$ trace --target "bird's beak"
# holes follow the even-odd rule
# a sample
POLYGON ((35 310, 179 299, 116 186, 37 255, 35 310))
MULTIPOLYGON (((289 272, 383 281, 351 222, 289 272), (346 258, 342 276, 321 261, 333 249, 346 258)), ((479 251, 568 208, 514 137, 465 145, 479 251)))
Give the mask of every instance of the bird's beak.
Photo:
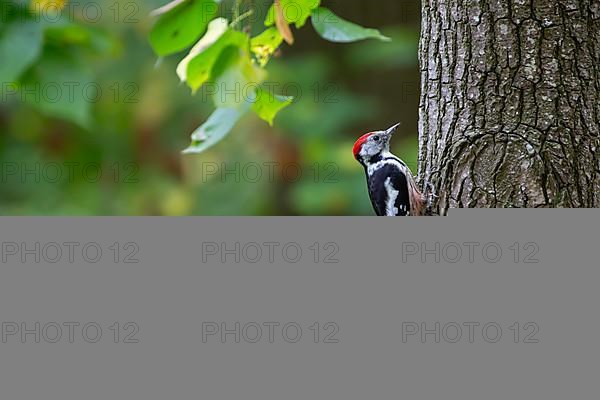
POLYGON ((402 124, 398 123, 390 128, 384 132, 384 137, 385 137, 387 142, 389 143, 391 140, 392 135, 398 130, 398 127, 402 124))
POLYGON ((386 135, 391 137, 398 129, 401 124, 402 123, 398 123, 390 128, 386 131, 386 135))

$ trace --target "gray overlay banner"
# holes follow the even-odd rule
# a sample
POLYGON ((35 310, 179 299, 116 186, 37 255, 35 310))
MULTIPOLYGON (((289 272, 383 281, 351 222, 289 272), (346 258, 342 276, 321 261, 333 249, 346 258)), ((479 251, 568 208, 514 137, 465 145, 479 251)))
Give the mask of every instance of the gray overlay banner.
POLYGON ((159 399, 260 400, 333 399, 461 399, 596 399, 600 390, 600 325, 599 210, 464 210, 443 218, 104 218, 0 218, 0 398, 10 400, 159 399))

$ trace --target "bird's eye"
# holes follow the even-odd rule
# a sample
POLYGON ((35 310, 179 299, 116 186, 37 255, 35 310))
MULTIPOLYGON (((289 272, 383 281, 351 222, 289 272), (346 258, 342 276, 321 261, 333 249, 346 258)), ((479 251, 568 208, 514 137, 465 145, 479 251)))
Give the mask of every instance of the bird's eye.
POLYGON ((376 143, 377 142, 380 140, 380 137, 378 136, 374 136, 373 139, 376 143))

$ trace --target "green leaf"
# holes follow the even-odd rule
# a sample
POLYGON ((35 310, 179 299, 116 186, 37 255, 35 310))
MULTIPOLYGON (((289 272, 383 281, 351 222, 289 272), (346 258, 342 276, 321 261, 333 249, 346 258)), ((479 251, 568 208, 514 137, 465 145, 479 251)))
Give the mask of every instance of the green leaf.
POLYGON ((261 67, 265 67, 271 57, 283 42, 283 38, 276 27, 270 27, 259 35, 251 39, 250 46, 252 51, 255 55, 261 67))
POLYGON ((345 20, 336 15, 331 10, 321 7, 313 12, 312 17, 312 24, 321 37, 331 42, 344 43, 353 42, 368 39, 378 39, 384 41, 390 41, 391 39, 381 34, 378 29, 365 28, 345 20))
MULTIPOLYGON (((26 69, 30 67, 40 56, 43 42, 43 38, 42 25, 32 20, 22 20, 18 18, 17 19, 3 26, 0 32, 0 81, 7 83, 16 81, 26 69)), ((0 19, 4 18, 0 14, 0 19)))
POLYGON ((182 153, 187 154, 198 154, 213 146, 224 138, 233 128, 242 117, 249 110, 248 106, 240 108, 220 108, 216 109, 206 122, 193 132, 192 137, 192 144, 182 153))
POLYGON ((190 61, 217 41, 228 29, 228 21, 224 18, 217 18, 210 22, 206 33, 194 46, 186 57, 178 64, 177 73, 181 81, 183 82, 187 81, 187 72, 190 61))
MULTIPOLYGON (((306 21, 310 17, 313 10, 320 6, 321 0, 281 0, 281 4, 286 21, 290 24, 295 24, 297 29, 305 25, 306 21)), ((275 23, 275 8, 273 4, 268 11, 265 21, 265 26, 273 26, 275 23)))
POLYGON ((213 98, 214 104, 218 107, 237 107, 251 99, 247 98, 254 95, 254 90, 264 79, 266 72, 255 65, 250 58, 248 52, 234 46, 228 46, 221 54, 219 58, 216 62, 211 73, 215 90, 213 98))
POLYGON ((85 128, 89 128, 91 121, 91 112, 92 104, 99 99, 101 93, 97 92, 99 86, 93 81, 93 77, 84 64, 76 60, 63 51, 53 50, 47 50, 37 64, 23 77, 21 91, 22 99, 48 116, 69 120, 85 128))
POLYGON ((217 12, 217 6, 214 0, 177 0, 165 6, 153 14, 160 15, 150 34, 150 42, 155 52, 160 56, 164 56, 181 51, 192 45, 206 30, 209 23, 217 12))
POLYGON ((224 50, 229 47, 234 47, 240 49, 247 49, 249 45, 249 40, 248 36, 241 32, 229 29, 224 33, 214 43, 194 57, 189 63, 187 69, 187 80, 188 84, 192 89, 194 93, 205 83, 209 80, 215 80, 218 76, 213 75, 212 71, 224 50))
POLYGON ((293 101, 293 97, 276 95, 274 93, 259 89, 256 94, 256 97, 253 104, 252 109, 259 117, 267 122, 272 126, 275 117, 281 110, 290 105, 293 101))

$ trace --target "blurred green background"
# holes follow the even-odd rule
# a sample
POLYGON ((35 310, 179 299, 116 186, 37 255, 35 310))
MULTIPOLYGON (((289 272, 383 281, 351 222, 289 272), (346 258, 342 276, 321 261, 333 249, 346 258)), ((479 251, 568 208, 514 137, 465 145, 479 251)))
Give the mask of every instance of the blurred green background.
MULTIPOLYGON (((44 62, 36 64, 26 76, 46 76, 46 82, 69 79, 76 73, 88 74, 102 91, 96 100, 80 104, 46 106, 33 96, 14 95, 6 82, 1 85, 0 123, 0 215, 373 215, 361 166, 352 157, 352 145, 360 134, 402 122, 401 133, 393 140, 392 149, 416 172, 419 77, 417 54, 421 4, 415 0, 352 0, 322 1, 342 17, 365 26, 376 27, 394 40, 390 43, 369 41, 353 44, 333 44, 320 39, 309 24, 295 33, 295 46, 284 45, 268 67, 268 81, 278 85, 276 92, 296 96, 296 102, 278 115, 273 128, 249 113, 222 142, 201 155, 182 155, 180 151, 189 145, 191 132, 207 119, 214 107, 202 91, 192 96, 188 87, 180 83, 174 69, 186 53, 160 60, 153 53, 146 38, 152 25, 151 10, 164 4, 165 0, 125 1, 104 0, 94 1, 77 0, 72 7, 75 22, 96 32, 82 47, 81 33, 75 29, 63 30, 59 41, 44 37, 44 62), (74 52, 83 65, 75 73, 60 64, 74 52), (87 107, 90 119, 64 116, 87 107), (82 18, 81 10, 86 9, 89 18, 82 18), (85 9, 86 3, 94 3, 97 7, 85 9)), ((255 1, 262 13, 254 17, 256 31, 260 33, 264 14, 271 1, 255 1)), ((0 44, 7 29, 5 14, 0 23, 0 44)), ((0 48, 0 66, 10 56, 0 48)))

